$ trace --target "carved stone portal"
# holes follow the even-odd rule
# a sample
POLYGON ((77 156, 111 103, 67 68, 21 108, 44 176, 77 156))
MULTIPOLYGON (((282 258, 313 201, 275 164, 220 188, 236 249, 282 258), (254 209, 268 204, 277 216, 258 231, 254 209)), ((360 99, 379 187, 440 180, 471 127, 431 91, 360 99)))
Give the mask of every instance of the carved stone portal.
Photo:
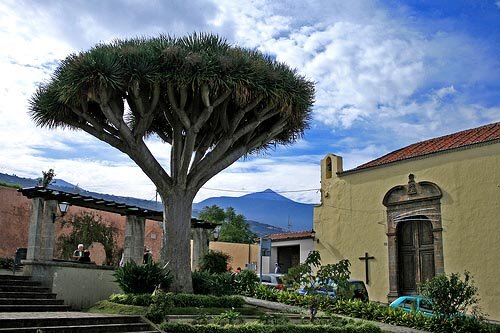
POLYGON ((439 274, 444 272, 443 248, 442 239, 442 225, 440 205, 440 201, 442 193, 439 187, 434 183, 425 181, 419 182, 415 182, 415 176, 410 173, 408 184, 395 186, 387 192, 383 199, 383 203, 387 208, 387 229, 389 260, 389 291, 388 298, 389 302, 400 296, 403 292, 400 284, 398 242, 397 235, 403 224, 413 223, 424 218, 431 223, 432 229, 434 251, 434 264, 435 274, 439 274))

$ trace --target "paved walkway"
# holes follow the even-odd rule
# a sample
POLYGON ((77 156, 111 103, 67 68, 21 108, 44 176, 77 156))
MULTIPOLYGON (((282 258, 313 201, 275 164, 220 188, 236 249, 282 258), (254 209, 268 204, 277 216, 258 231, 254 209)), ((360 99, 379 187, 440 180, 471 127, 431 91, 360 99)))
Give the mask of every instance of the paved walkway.
MULTIPOLYGON (((244 297, 245 301, 249 304, 256 306, 262 307, 283 312, 302 313, 308 313, 308 310, 297 306, 293 306, 280 303, 262 300, 248 297, 244 297)), ((350 319, 356 321, 360 321, 367 322, 374 325, 379 327, 383 331, 387 332, 404 333, 429 333, 426 331, 424 331, 401 326, 396 326, 378 322, 355 318, 348 317, 336 314, 336 316, 343 318, 350 319)))

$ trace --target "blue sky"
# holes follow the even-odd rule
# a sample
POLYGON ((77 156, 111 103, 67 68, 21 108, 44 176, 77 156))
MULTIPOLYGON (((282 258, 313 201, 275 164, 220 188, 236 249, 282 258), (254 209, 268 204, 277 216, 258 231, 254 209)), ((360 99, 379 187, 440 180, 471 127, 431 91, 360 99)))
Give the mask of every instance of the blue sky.
MULTIPOLYGON (((0 2, 0 36, 2 44, 0 56, 0 172, 26 177, 38 177, 42 170, 54 168, 58 177, 89 190, 152 199, 156 189, 128 157, 84 133, 36 128, 27 113, 28 100, 40 82, 48 79, 58 62, 71 53, 87 49, 99 42, 142 35, 151 36, 162 32, 179 36, 198 31, 218 33, 234 44, 263 51, 288 64, 316 83, 316 100, 312 122, 304 137, 292 146, 278 148, 265 154, 239 161, 206 184, 194 201, 213 196, 228 195, 236 196, 244 193, 217 191, 211 189, 259 191, 269 188, 279 191, 299 191, 319 188, 319 161, 327 152, 344 156, 344 168, 351 168, 411 143, 500 120, 500 0, 441 1, 421 0, 352 1, 318 0, 263 1, 205 0, 181 1, 141 1, 137 0, 9 1, 0 2)), ((169 148, 154 139, 147 143, 162 162, 168 165, 169 148)), ((304 202, 319 202, 319 194, 314 191, 284 193, 290 198, 304 202)))

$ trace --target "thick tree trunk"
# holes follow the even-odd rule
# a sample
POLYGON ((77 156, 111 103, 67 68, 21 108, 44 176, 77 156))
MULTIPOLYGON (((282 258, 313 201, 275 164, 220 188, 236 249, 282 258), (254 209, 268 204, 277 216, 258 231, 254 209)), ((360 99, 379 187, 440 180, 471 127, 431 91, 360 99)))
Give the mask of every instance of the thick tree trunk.
POLYGON ((193 289, 192 284, 191 268, 190 264, 191 260, 190 256, 191 254, 190 244, 191 234, 191 219, 193 196, 183 191, 174 191, 166 193, 160 193, 164 204, 164 230, 162 254, 162 259, 168 266, 174 278, 171 288, 172 292, 181 292, 192 293, 193 289))

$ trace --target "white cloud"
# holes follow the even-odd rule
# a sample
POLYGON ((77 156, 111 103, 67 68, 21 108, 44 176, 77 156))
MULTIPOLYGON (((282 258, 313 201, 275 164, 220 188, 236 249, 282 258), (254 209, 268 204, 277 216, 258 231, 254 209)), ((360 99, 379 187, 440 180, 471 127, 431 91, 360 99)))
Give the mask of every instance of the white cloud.
MULTIPOLYGON (((0 143, 0 171, 33 177, 39 176, 40 171, 52 167, 61 178, 91 190, 150 198, 154 197, 154 187, 138 167, 126 156, 82 132, 40 129, 36 127, 27 114, 28 102, 38 83, 48 79, 57 61, 72 52, 88 48, 99 41, 165 32, 180 35, 196 31, 219 31, 232 42, 268 53, 298 69, 300 73, 315 81, 317 89, 313 128, 327 127, 333 134, 322 144, 308 135, 296 143, 290 151, 284 149, 253 159, 239 161, 207 183, 206 187, 259 191, 269 187, 275 190, 293 190, 319 187, 319 160, 331 149, 344 156, 344 168, 349 169, 392 150, 417 141, 469 127, 500 120, 500 107, 496 104, 487 105, 478 100, 471 100, 469 87, 478 83, 493 84, 498 81, 499 73, 498 59, 491 59, 488 46, 470 36, 448 32, 423 33, 408 20, 372 1, 291 0, 238 2, 229 0, 211 1, 178 1, 143 3, 136 0, 123 2, 88 0, 76 0, 71 2, 49 1, 39 2, 5 1, 0 4, 0 38, 5 46, 0 53, 0 143), (338 132, 346 133, 342 141, 336 136, 338 132)), ((148 140, 148 146, 168 170, 170 148, 156 140, 148 140)), ((313 192, 285 194, 296 200, 318 202, 319 196, 313 192)), ((196 200, 223 194, 203 189, 196 200)))

